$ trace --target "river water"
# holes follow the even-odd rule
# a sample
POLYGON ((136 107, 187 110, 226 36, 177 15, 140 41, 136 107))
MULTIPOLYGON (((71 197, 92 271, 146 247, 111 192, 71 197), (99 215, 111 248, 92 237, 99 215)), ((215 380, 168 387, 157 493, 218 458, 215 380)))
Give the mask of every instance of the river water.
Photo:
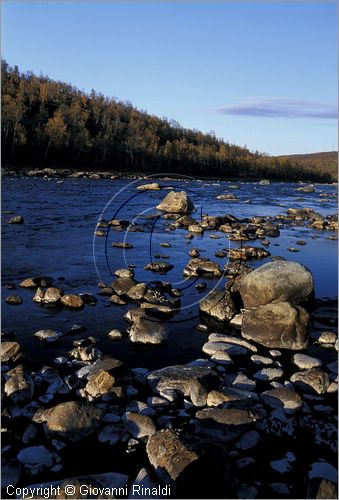
MULTIPOLYGON (((133 181, 117 179, 54 179, 19 177, 3 177, 2 182, 2 249, 2 330, 14 332, 29 360, 49 363, 55 356, 67 353, 75 339, 92 335, 98 339, 98 348, 127 362, 131 366, 154 368, 189 361, 200 356, 207 335, 194 329, 199 322, 198 302, 206 292, 199 292, 195 287, 196 281, 184 279, 182 271, 189 259, 188 251, 196 247, 203 257, 208 257, 223 266, 228 259, 214 257, 215 250, 239 246, 240 242, 229 242, 225 233, 216 233, 221 238, 211 239, 209 231, 187 242, 185 229, 169 230, 171 220, 161 219, 155 207, 167 193, 166 187, 187 191, 196 208, 192 216, 199 220, 203 212, 212 215, 234 214, 238 219, 285 214, 289 207, 299 208, 309 207, 324 215, 331 215, 337 212, 336 185, 316 185, 315 193, 303 193, 295 189, 301 185, 286 183, 273 183, 268 187, 252 182, 200 181, 192 179, 161 180, 162 191, 136 191, 137 186, 148 181, 133 181), (122 316, 132 305, 118 306, 108 303, 108 297, 97 296, 99 280, 108 284, 113 281, 112 272, 127 265, 135 266, 136 281, 166 280, 183 290, 182 309, 169 324, 169 341, 160 347, 138 346, 129 342, 126 335, 122 341, 114 342, 106 338, 107 332, 114 328, 125 330, 127 325, 122 316), (12 292, 5 287, 10 283, 17 286, 25 277, 49 275, 65 293, 94 293, 99 300, 95 306, 87 305, 80 311, 38 305, 32 301, 34 291, 18 287, 12 292), (66 336, 57 347, 46 347, 33 337, 35 331, 45 328, 58 330, 64 333, 75 323, 84 325, 87 330, 75 336, 66 336), (94 237, 95 226, 102 217, 106 220, 117 218, 132 222, 144 232, 124 232, 110 231, 107 237, 94 237), (157 254, 174 266, 166 275, 158 275, 143 269, 157 254), (6 304, 5 299, 9 294, 19 294, 23 299, 23 305, 13 306, 6 304), (233 201, 216 200, 217 195, 233 192, 239 200, 233 201), (23 215, 23 225, 6 224, 12 215, 23 215), (111 247, 114 242, 129 242, 134 247, 127 250, 111 247), (162 247, 159 243, 171 243, 171 248, 162 247)), ((337 294, 337 241, 333 239, 334 232, 309 229, 304 225, 281 228, 280 238, 270 238, 269 250, 272 256, 279 256, 302 263, 314 273, 316 298, 335 298, 337 294), (296 247, 301 251, 291 254, 288 247, 296 247), (306 241, 304 246, 296 246, 296 240, 306 241)), ((198 279, 207 282, 207 291, 218 285, 222 287, 225 281, 198 279)), ((270 257, 250 263, 254 267, 270 261, 270 257)), ((259 239, 252 244, 261 247, 259 239)))

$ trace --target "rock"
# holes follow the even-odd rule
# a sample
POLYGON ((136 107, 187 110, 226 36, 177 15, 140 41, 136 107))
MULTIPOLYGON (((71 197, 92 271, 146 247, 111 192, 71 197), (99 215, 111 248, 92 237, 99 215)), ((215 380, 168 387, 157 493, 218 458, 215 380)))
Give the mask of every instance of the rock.
POLYGON ((228 256, 230 260, 255 260, 265 258, 271 255, 270 252, 260 247, 246 246, 241 247, 243 248, 233 248, 228 251, 228 256))
POLYGON ((145 295, 147 291, 147 285, 144 283, 138 283, 130 288, 127 293, 127 295, 130 299, 140 301, 138 300, 142 300, 145 295))
POLYGON ((18 342, 10 341, 4 341, 6 342, 1 342, 1 363, 7 363, 11 362, 14 363, 20 359, 23 355, 20 344, 18 342))
POLYGON ((102 409, 96 407, 89 403, 70 401, 69 402, 61 403, 51 408, 39 412, 33 417, 33 421, 39 422, 44 422, 45 433, 49 436, 55 436, 61 438, 66 438, 72 441, 79 441, 89 436, 96 430, 99 425, 104 412, 102 409))
POLYGON ((160 190, 161 188, 159 184, 157 183, 152 183, 148 184, 144 184, 137 187, 136 189, 141 191, 148 190, 160 190))
POLYGON ((258 414, 255 410, 225 408, 223 409, 218 409, 213 408, 209 409, 199 410, 196 414, 196 420, 195 425, 196 433, 201 434, 205 434, 211 438, 224 443, 234 440, 242 434, 247 426, 256 422, 259 418, 258 414))
POLYGON ((83 301, 85 305, 86 304, 92 306, 94 306, 98 301, 96 297, 91 293, 80 293, 79 296, 83 301))
POLYGON ((73 358, 84 362, 88 362, 96 360, 96 359, 101 357, 102 354, 101 351, 90 345, 91 346, 78 346, 74 349, 70 351, 69 355, 73 358))
POLYGON ((115 276, 116 276, 119 278, 133 278, 135 273, 134 272, 132 269, 125 268, 123 269, 119 269, 114 272, 115 276))
POLYGON ((41 446, 33 446, 24 448, 18 453, 17 458, 19 462, 23 464, 26 469, 28 469, 31 474, 36 474, 40 472, 44 469, 51 469, 55 463, 60 462, 60 458, 57 454, 50 451, 44 446, 40 445, 41 446))
POLYGON ((271 381, 278 380, 282 378, 284 374, 283 370, 280 368, 263 368, 254 374, 253 377, 254 378, 258 380, 267 381, 271 381))
POLYGON ((144 269, 147 270, 151 270, 149 271, 164 273, 172 269, 174 266, 166 262, 160 261, 153 261, 145 266, 144 269))
POLYGON ((289 302, 293 304, 298 305, 308 301, 313 292, 313 279, 311 273, 305 267, 298 263, 287 261, 275 261, 263 265, 242 278, 239 289, 245 308, 250 308, 263 305, 274 302, 289 302))
POLYGON ((129 330, 129 337, 132 342, 150 344, 160 344, 164 342, 167 338, 168 334, 168 330, 166 326, 158 321, 146 318, 141 316, 136 319, 129 330))
POLYGON ((84 303, 81 297, 77 295, 68 294, 61 296, 60 302, 64 305, 72 309, 79 309, 83 307, 84 303))
POLYGON ((166 483, 168 480, 176 481, 192 463, 199 459, 199 455, 188 446, 174 431, 168 429, 157 432, 149 438, 146 449, 149 460, 159 478, 166 483))
POLYGON ((321 394, 325 394, 330 384, 330 380, 327 373, 318 369, 310 369, 299 372, 293 374, 290 379, 296 386, 304 391, 314 393, 321 394))
POLYGON ((254 404, 257 400, 257 395, 253 392, 243 390, 230 387, 225 387, 218 390, 214 390, 209 393, 207 399, 207 406, 217 406, 221 404, 227 403, 227 407, 236 406, 250 406, 254 404))
POLYGON ((230 320, 230 326, 231 326, 236 329, 241 329, 243 317, 243 314, 241 313, 237 314, 230 320))
POLYGON ((122 339, 123 335, 122 335, 121 331, 117 330, 118 329, 114 329, 107 333, 107 337, 111 339, 112 340, 118 340, 122 339))
POLYGON ((200 234, 204 232, 204 228, 198 224, 188 225, 188 231, 192 233, 200 234))
POLYGON ((19 215, 20 216, 15 216, 11 218, 6 222, 9 224, 22 224, 24 223, 24 219, 23 217, 19 215))
POLYGON ((237 309, 233 301, 231 294, 228 290, 215 290, 210 292, 208 296, 201 301, 200 302, 200 312, 204 313, 220 321, 229 321, 237 314, 237 309))
POLYGON ((60 300, 63 293, 61 289, 54 287, 48 287, 44 294, 43 301, 43 302, 49 304, 56 304, 60 300))
POLYGON ((260 441, 260 435, 257 431, 253 430, 251 430, 242 435, 240 439, 236 444, 237 449, 246 450, 254 448, 260 441))
POLYGON ((142 415, 138 413, 126 412, 123 418, 124 423, 125 421, 126 430, 135 438, 139 438, 152 436, 156 431, 155 425, 150 417, 145 415, 142 415))
POLYGON ((118 295, 114 294, 110 297, 109 302, 110 302, 117 305, 125 305, 128 303, 125 300, 121 299, 118 295))
POLYGON ((228 194, 222 194, 217 196, 216 199, 220 200, 224 200, 228 201, 237 200, 238 198, 232 193, 228 194))
POLYGON ((186 214, 191 213, 194 209, 194 205, 185 191, 176 192, 171 190, 162 201, 156 208, 159 210, 169 213, 186 214))
POLYGON ((60 332, 57 331, 46 329, 42 330, 40 330, 34 333, 34 337, 38 338, 40 341, 48 343, 55 343, 59 341, 63 336, 64 335, 60 332))
POLYGON ((279 303, 269 304, 258 307, 253 310, 245 310, 243 317, 243 321, 241 333, 244 338, 249 339, 270 348, 281 348, 286 349, 301 350, 306 348, 308 343, 308 334, 310 322, 310 317, 307 311, 303 308, 298 306, 294 307, 285 301, 279 303))
POLYGON ((112 247, 117 248, 128 249, 132 249, 133 247, 133 245, 129 243, 125 242, 113 242, 112 245, 112 247))
POLYGON ((233 388, 239 389, 247 391, 254 391, 256 388, 256 382, 250 378, 245 374, 243 372, 239 371, 238 373, 234 374, 230 374, 225 377, 225 385, 232 385, 233 388))
POLYGON ((337 483, 337 471, 334 466, 326 462, 318 461, 320 462, 315 462, 311 464, 311 469, 308 475, 311 480, 315 478, 324 479, 328 481, 330 481, 334 483, 337 483))
POLYGON ((310 369, 320 367, 322 364, 321 360, 318 359, 307 355, 298 353, 298 354, 293 355, 292 360, 293 364, 297 366, 298 368, 303 369, 310 369))
POLYGON ((87 385, 85 386, 85 390, 88 394, 94 398, 100 397, 104 395, 113 390, 116 383, 115 378, 105 370, 99 370, 99 371, 89 376, 88 379, 87 385))
POLYGON ((134 279, 130 278, 123 277, 119 277, 110 284, 110 288, 120 297, 121 296, 123 297, 127 295, 129 290, 136 285, 136 281, 134 279))
POLYGON ((239 337, 223 334, 217 333, 213 333, 209 335, 208 340, 211 342, 223 342, 225 343, 237 345, 242 347, 247 350, 255 352, 257 352, 257 347, 253 344, 247 341, 242 338, 237 338, 239 337))
MULTIPOLYGON (((338 498, 337 489, 334 483, 325 479, 321 479, 318 489, 315 496, 316 499, 336 499, 338 498)), ((308 497, 311 498, 313 497, 308 497)))
POLYGON ((225 365, 230 365, 234 364, 232 359, 229 353, 224 350, 222 351, 217 351, 211 356, 211 360, 218 364, 225 365))
POLYGON ((107 356, 104 356, 96 360, 94 364, 86 366, 80 369, 76 374, 79 379, 87 379, 92 374, 98 373, 100 370, 104 370, 108 372, 113 375, 119 385, 125 385, 129 380, 130 376, 130 372, 126 365, 121 361, 115 358, 107 356))
POLYGON ((4 385, 4 393, 15 403, 23 403, 31 400, 33 396, 33 383, 31 379, 25 372, 23 365, 19 365, 14 368, 8 371, 6 375, 8 378, 4 385))
POLYGON ((145 499, 149 498, 149 494, 146 493, 153 490, 156 491, 159 486, 155 483, 154 483, 150 476, 149 472, 144 468, 142 468, 135 479, 130 488, 128 498, 133 499, 137 498, 140 499, 145 499))
POLYGON ((1 467, 1 487, 3 490, 7 490, 8 486, 16 487, 20 479, 21 473, 21 467, 19 463, 15 460, 8 460, 3 456, 1 467))
POLYGON ((274 362, 273 361, 271 358, 258 355, 253 355, 251 356, 251 360, 254 364, 261 365, 270 365, 274 362))
POLYGON ((211 342, 209 341, 203 345, 202 350, 205 354, 211 355, 211 356, 221 352, 225 352, 231 356, 246 355, 248 351, 245 347, 236 344, 232 344, 224 342, 211 342))
POLYGON ((296 191, 306 192, 307 193, 311 193, 315 192, 315 188, 314 185, 310 184, 305 186, 297 188, 296 187, 296 191))
POLYGON ((271 184, 269 180, 268 179, 264 179, 260 181, 259 180, 259 185, 266 186, 270 185, 271 184))
POLYGON ((203 275, 208 275, 216 277, 222 276, 222 272, 218 263, 212 262, 207 259, 197 258, 192 258, 187 264, 183 271, 184 276, 193 277, 197 277, 203 275))
POLYGON ((208 392, 204 385, 200 383, 198 379, 193 379, 190 384, 189 393, 190 391, 190 398, 192 402, 193 405, 197 407, 202 407, 206 405, 207 401, 208 392))
POLYGON ((147 380, 153 391, 159 394, 164 390, 171 389, 185 397, 191 396, 192 383, 197 381, 207 389, 212 389, 220 386, 220 380, 216 373, 210 368, 202 366, 178 365, 163 368, 152 372, 147 376, 147 380))
POLYGON ((317 343, 318 342, 321 344, 335 344, 335 343, 337 340, 337 336, 334 332, 328 331, 323 331, 319 336, 317 339, 317 343))
POLYGON ((168 318, 172 316, 173 316, 173 312, 174 312, 172 307, 168 305, 156 304, 152 304, 147 302, 143 302, 140 307, 142 308, 140 309, 146 310, 146 313, 160 318, 168 318))
POLYGON ((23 303, 23 299, 18 295, 9 295, 6 299, 6 303, 10 305, 19 305, 23 303))

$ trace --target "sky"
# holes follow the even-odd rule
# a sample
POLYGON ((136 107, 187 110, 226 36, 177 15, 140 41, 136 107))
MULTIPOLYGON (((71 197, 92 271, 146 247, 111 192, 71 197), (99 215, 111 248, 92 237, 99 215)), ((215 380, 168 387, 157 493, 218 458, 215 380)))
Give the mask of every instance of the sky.
POLYGON ((4 0, 2 4, 2 57, 11 65, 18 65, 21 71, 31 70, 61 81, 66 81, 87 92, 93 89, 107 96, 129 101, 138 108, 158 116, 176 120, 183 126, 207 132, 212 131, 229 142, 273 155, 337 150, 337 6, 335 2, 279 2, 219 1, 161 2, 38 1, 22 1, 4 0))

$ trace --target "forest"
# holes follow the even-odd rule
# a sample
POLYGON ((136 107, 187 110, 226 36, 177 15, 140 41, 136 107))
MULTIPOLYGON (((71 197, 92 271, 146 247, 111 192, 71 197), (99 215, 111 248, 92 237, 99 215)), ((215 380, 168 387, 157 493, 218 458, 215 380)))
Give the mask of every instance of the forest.
POLYGON ((175 120, 160 118, 138 109, 129 102, 123 102, 116 98, 109 98, 93 90, 88 94, 67 83, 53 80, 43 75, 38 76, 31 72, 21 73, 17 66, 11 67, 6 61, 2 61, 2 164, 18 170, 27 167, 47 167, 97 171, 102 170, 123 173, 135 172, 148 174, 169 172, 221 178, 263 179, 295 181, 332 182, 337 180, 336 162, 317 161, 301 162, 296 157, 273 157, 238 146, 216 137, 213 132, 207 133, 181 127, 175 120))

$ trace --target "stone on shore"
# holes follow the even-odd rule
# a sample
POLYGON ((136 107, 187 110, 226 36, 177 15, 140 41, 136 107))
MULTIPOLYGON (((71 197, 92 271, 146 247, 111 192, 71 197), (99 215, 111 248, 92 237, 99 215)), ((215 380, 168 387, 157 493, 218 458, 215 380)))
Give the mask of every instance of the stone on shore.
POLYGON ((284 386, 268 390, 262 393, 260 397, 264 402, 272 408, 282 408, 287 413, 293 413, 298 410, 302 407, 302 400, 298 393, 292 389, 284 386))
POLYGON ((105 370, 99 370, 99 371, 89 376, 88 379, 87 385, 85 386, 85 390, 91 397, 96 398, 106 394, 113 390, 115 385, 116 385, 116 381, 114 377, 105 370))
POLYGON ((179 477, 191 464, 199 459, 199 455, 188 446, 177 433, 170 429, 166 429, 153 434, 148 441, 146 450, 147 450, 148 459, 154 468, 156 473, 161 480, 165 482, 169 480, 176 481, 179 477))
POLYGON ((308 301, 312 294, 313 290, 313 280, 311 272, 300 264, 295 262, 285 261, 275 261, 263 265, 242 278, 239 287, 239 292, 243 301, 245 308, 250 308, 263 305, 274 302, 289 302, 293 304, 298 305, 308 301))
POLYGON ((55 343, 59 341, 63 336, 64 335, 60 332, 57 331, 46 329, 42 330, 40 330, 34 333, 34 337, 38 338, 40 341, 48 343, 55 343))
POLYGON ((156 429, 152 419, 146 415, 142 415, 138 413, 126 412, 123 419, 125 423, 126 429, 134 438, 139 438, 152 436, 156 431, 156 429))
POLYGON ((194 206, 188 195, 185 191, 176 192, 171 190, 166 196, 158 206, 157 204, 157 209, 168 213, 183 214, 188 214, 194 210, 194 206))
POLYGON ((6 303, 10 305, 19 305, 23 303, 23 299, 18 295, 11 295, 6 298, 6 303))
POLYGON ((1 363, 5 363, 12 362, 14 363, 22 357, 23 355, 20 344, 18 342, 12 341, 1 342, 0 348, 1 350, 1 363))
POLYGON ((45 432, 49 436, 55 436, 61 438, 66 438, 74 442, 84 439, 93 433, 99 425, 103 415, 104 411, 89 403, 73 401, 61 403, 51 408, 41 411, 34 415, 33 420, 40 423, 44 423, 45 432))
POLYGON ((23 365, 19 365, 14 368, 8 371, 6 375, 8 378, 4 385, 4 391, 7 396, 15 403, 23 403, 27 401, 30 401, 33 395, 33 383, 31 379, 25 371, 23 365))
POLYGON ((330 384, 330 380, 328 374, 322 370, 316 369, 311 369, 307 370, 304 370, 300 372, 297 372, 292 375, 290 380, 299 388, 306 392, 321 394, 319 395, 326 393, 328 388, 330 384))
POLYGON ((166 340, 168 335, 168 331, 167 327, 156 319, 149 319, 140 315, 133 323, 129 330, 129 337, 131 342, 147 344, 161 344, 166 340))
POLYGON ((204 434, 213 439, 225 443, 230 442, 238 437, 243 433, 246 426, 253 424, 259 420, 259 414, 254 410, 245 409, 225 408, 220 409, 216 408, 208 408, 210 409, 199 410, 196 414, 196 421, 195 423, 196 433, 200 434, 204 434))
POLYGON ((211 276, 218 277, 222 276, 222 272, 218 263, 213 262, 207 259, 199 258, 192 258, 187 264, 183 271, 184 276, 193 277, 197 277, 203 275, 207 275, 211 276))
POLYGON ((81 297, 77 295, 70 294, 66 294, 61 297, 60 302, 64 305, 72 309, 81 309, 84 305, 84 303, 81 297))
POLYGON ((310 317, 307 311, 303 308, 298 306, 294 307, 286 302, 277 303, 264 305, 252 310, 247 310, 244 312, 241 333, 244 338, 251 340, 270 348, 301 350, 306 348, 308 343, 308 335, 310 323, 310 317))

